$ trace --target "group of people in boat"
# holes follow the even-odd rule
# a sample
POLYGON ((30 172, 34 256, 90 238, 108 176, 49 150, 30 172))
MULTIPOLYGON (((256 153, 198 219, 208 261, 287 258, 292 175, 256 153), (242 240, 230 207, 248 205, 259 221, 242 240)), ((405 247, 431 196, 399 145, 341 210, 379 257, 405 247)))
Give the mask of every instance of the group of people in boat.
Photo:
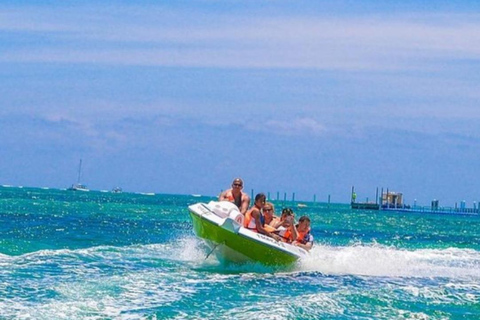
POLYGON ((250 198, 243 190, 243 180, 239 178, 235 178, 230 189, 223 191, 219 196, 219 201, 228 201, 234 203, 245 217, 244 222, 244 227, 275 239, 301 247, 307 250, 311 249, 313 245, 313 237, 310 232, 310 218, 307 216, 301 216, 295 224, 295 215, 292 209, 288 208, 284 208, 281 212, 281 217, 275 216, 275 207, 271 202, 267 202, 265 194, 260 193, 255 196, 253 206, 249 208, 250 202, 250 198))

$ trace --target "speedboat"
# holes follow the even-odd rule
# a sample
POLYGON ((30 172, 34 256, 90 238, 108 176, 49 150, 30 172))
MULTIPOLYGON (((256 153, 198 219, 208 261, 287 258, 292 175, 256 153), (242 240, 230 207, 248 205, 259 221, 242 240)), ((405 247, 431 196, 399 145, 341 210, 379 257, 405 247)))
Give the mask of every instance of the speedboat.
POLYGON ((243 227, 244 216, 241 214, 236 205, 227 201, 212 201, 208 203, 198 203, 188 206, 192 220, 194 233, 205 241, 213 253, 221 260, 226 260, 238 263, 251 262, 259 262, 266 265, 286 265, 291 264, 309 255, 308 251, 302 248, 283 242, 279 241, 267 236, 253 231, 243 227))

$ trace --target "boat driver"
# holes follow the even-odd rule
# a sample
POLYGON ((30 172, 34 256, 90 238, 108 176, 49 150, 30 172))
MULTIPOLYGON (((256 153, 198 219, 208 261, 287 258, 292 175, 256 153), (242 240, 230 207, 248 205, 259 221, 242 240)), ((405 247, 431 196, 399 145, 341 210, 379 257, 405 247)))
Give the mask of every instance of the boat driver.
POLYGON ((242 191, 243 187, 243 180, 240 178, 235 178, 232 183, 232 188, 228 189, 221 193, 219 197, 219 201, 228 201, 234 203, 238 207, 240 211, 244 216, 247 211, 250 201, 250 197, 246 193, 242 191))

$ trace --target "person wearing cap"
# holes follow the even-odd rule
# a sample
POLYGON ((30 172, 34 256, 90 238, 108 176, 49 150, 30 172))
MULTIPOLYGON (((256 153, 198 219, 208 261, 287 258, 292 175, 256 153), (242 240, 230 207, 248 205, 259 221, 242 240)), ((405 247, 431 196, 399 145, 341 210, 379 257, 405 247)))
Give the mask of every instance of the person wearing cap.
POLYGON ((219 195, 219 201, 228 201, 234 203, 238 207, 240 211, 244 216, 247 211, 250 203, 250 197, 246 193, 242 191, 243 187, 243 180, 240 178, 235 178, 232 183, 232 188, 224 191, 219 195))

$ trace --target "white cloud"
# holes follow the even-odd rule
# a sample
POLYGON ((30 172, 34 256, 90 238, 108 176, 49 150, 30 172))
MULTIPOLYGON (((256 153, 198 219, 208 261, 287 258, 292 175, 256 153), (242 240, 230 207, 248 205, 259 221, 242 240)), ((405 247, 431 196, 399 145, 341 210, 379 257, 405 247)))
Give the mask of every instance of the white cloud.
POLYGON ((139 8, 120 8, 115 15, 105 10, 98 11, 82 8, 49 10, 34 8, 25 10, 5 11, 0 14, 0 30, 7 32, 26 32, 33 36, 54 40, 55 45, 41 44, 33 51, 27 46, 23 48, 12 46, 2 56, 2 61, 74 62, 135 65, 253 68, 297 68, 394 70, 408 68, 426 68, 428 60, 434 64, 447 59, 477 59, 480 54, 480 16, 472 14, 387 15, 378 15, 351 17, 345 16, 328 17, 296 16, 273 17, 256 15, 252 17, 215 13, 206 17, 199 13, 175 12, 162 8, 145 9, 139 8))
POLYGON ((264 121, 260 125, 257 123, 253 124, 250 122, 244 125, 245 129, 251 131, 255 131, 266 132, 278 135, 285 135, 289 136, 298 135, 307 135, 320 136, 326 133, 327 131, 326 127, 317 121, 313 119, 305 118, 296 118, 291 120, 277 120, 273 119, 264 121))

